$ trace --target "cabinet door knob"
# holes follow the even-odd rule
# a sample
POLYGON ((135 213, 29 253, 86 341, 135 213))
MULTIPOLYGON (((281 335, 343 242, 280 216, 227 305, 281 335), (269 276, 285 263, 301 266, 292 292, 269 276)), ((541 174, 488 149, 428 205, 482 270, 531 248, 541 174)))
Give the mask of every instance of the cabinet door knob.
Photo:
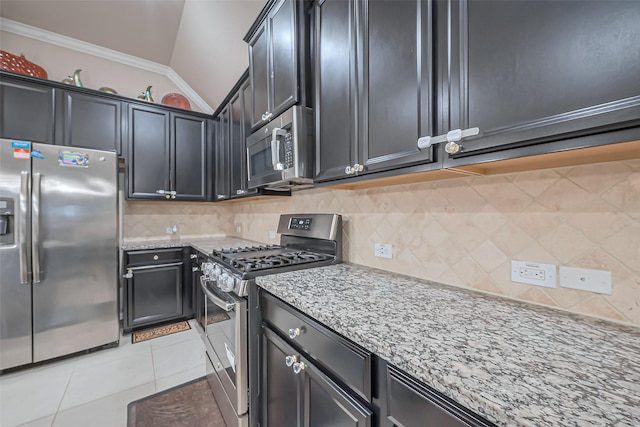
POLYGON ((297 362, 293 364, 293 370, 295 374, 298 374, 305 369, 305 366, 303 362, 297 362))
POLYGON ((353 168, 351 166, 347 166, 346 168, 345 166, 345 173, 348 175, 350 175, 354 173, 355 172, 353 168))
POLYGON ((363 172, 364 170, 364 165, 363 165, 356 163, 353 167, 353 169, 356 173, 363 172))
POLYGON ((479 134, 479 130, 478 126, 473 128, 465 129, 466 130, 457 129, 449 131, 446 135, 447 144, 445 146, 445 151, 449 154, 455 154, 461 151, 461 146, 458 142, 467 137, 474 136, 479 134))
POLYGON ((290 328, 288 331, 288 335, 290 339, 294 339, 301 334, 301 329, 299 328, 290 328))
POLYGON ((131 269, 128 269, 126 274, 122 276, 124 277, 123 278, 129 279, 133 277, 133 274, 131 269))
POLYGON ((197 259, 197 255, 195 254, 190 254, 190 259, 197 259))
POLYGON ((293 364, 297 362, 297 356, 293 355, 289 356, 289 355, 285 357, 285 363, 287 367, 291 367, 293 364))
POLYGON ((168 194, 166 194, 165 197, 166 199, 170 199, 172 197, 168 194))

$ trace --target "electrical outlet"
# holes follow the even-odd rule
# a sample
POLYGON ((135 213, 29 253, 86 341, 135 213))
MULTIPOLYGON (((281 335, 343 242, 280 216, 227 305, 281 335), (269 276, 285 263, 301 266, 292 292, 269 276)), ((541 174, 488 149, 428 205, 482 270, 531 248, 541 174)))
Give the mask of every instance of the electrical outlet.
POLYGON ((173 225, 173 226, 166 227, 166 234, 175 234, 178 232, 178 228, 177 225, 173 225))
POLYGON ((374 246, 374 255, 377 257, 392 259, 392 246, 391 244, 387 244, 375 243, 374 246))
POLYGON ((556 266, 552 264, 542 264, 522 261, 512 260, 511 263, 511 280, 514 282, 529 284, 546 287, 555 288, 556 286, 556 266))
POLYGON ((242 229, 242 226, 240 225, 236 225, 236 231, 237 233, 241 233, 242 229))
POLYGON ((274 230, 270 230, 269 233, 269 237, 271 240, 275 240, 276 238, 276 231, 274 230))
POLYGON ((611 295, 612 293, 612 276, 610 271, 585 269, 571 267, 559 266, 559 283, 561 287, 569 288, 611 295))

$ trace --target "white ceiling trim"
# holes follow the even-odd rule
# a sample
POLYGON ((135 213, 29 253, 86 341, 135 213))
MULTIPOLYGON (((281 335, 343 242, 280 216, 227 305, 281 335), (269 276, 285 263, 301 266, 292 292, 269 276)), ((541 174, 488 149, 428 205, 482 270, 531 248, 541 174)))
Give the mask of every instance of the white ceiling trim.
POLYGON ((151 61, 69 37, 11 20, 0 17, 0 29, 7 32, 77 51, 148 71, 164 75, 168 78, 190 99, 205 113, 212 114, 214 110, 170 67, 151 61))

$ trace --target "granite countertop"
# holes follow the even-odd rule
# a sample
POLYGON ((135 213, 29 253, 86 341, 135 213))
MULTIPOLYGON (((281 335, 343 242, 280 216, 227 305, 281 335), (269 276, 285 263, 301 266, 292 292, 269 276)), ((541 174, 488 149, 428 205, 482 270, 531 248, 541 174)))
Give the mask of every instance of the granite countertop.
POLYGON ((506 426, 640 426, 640 329, 547 308, 350 264, 341 264, 259 277, 256 284, 310 316, 498 425, 506 426))
POLYGON ((210 254, 214 249, 218 250, 226 248, 231 248, 258 245, 262 243, 231 236, 219 235, 205 236, 172 238, 165 240, 153 240, 137 239, 125 240, 121 246, 121 250, 140 250, 191 246, 196 249, 205 254, 210 254))

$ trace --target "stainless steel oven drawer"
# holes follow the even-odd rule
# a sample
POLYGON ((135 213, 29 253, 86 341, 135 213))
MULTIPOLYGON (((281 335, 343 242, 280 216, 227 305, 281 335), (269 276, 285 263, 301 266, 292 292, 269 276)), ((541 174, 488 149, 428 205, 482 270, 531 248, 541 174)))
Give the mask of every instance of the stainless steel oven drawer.
POLYGON ((282 301, 265 292, 261 292, 261 304, 263 320, 286 338, 289 343, 303 352, 321 366, 332 373, 366 401, 371 402, 372 362, 372 353, 349 341, 323 325, 308 317, 282 301))

